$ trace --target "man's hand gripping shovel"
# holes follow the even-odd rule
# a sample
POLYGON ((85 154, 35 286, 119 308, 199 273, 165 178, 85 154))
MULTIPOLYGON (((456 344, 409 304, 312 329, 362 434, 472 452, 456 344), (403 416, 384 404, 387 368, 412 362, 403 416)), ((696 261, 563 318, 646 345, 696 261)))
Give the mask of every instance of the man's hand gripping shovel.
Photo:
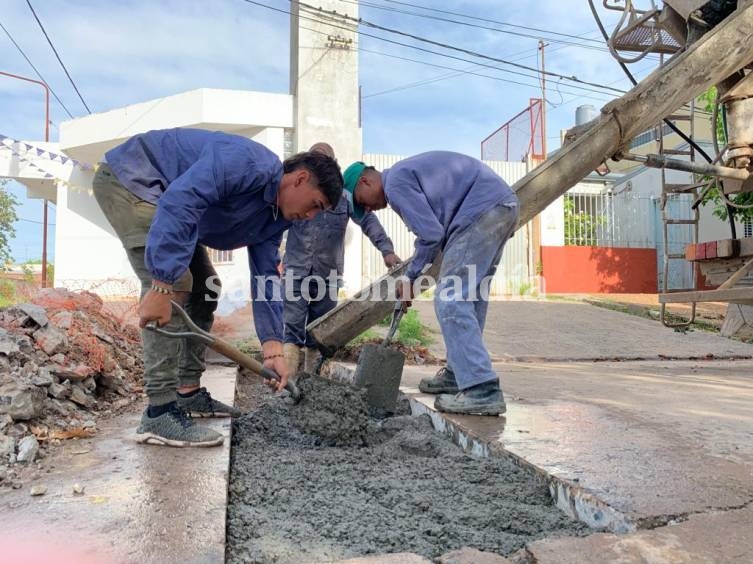
MULTIPOLYGON (((185 332, 173 332, 161 328, 153 321, 147 323, 146 328, 162 335, 172 338, 190 338, 202 342, 212 349, 256 374, 267 380, 281 381, 279 375, 274 371, 265 367, 257 360, 245 354, 224 340, 209 333, 196 325, 182 307, 175 302, 171 301, 173 310, 184 320, 189 330, 185 332)), ((301 399, 301 392, 293 381, 288 380, 285 388, 296 403, 301 399)))

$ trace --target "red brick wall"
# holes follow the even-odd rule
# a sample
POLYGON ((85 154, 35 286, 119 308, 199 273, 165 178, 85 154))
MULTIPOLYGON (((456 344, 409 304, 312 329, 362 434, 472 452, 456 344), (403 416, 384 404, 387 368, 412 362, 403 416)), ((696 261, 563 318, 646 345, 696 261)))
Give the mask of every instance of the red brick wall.
POLYGON ((657 293, 657 257, 655 249, 639 248, 617 248, 572 246, 552 247, 542 246, 543 275, 547 293, 657 293))

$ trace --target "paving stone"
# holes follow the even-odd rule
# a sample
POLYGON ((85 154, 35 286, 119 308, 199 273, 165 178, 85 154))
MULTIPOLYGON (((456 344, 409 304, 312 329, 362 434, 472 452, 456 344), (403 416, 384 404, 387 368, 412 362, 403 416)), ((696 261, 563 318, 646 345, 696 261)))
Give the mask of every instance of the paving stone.
POLYGON ((650 563, 699 563, 718 562, 748 564, 753 553, 753 538, 750 534, 753 523, 753 508, 740 509, 693 515, 685 522, 624 535, 601 533, 581 538, 546 539, 528 544, 527 550, 537 564, 593 564, 607 562, 618 562, 627 564, 650 563))
POLYGON ((375 555, 376 556, 361 557, 339 561, 335 564, 431 564, 431 561, 419 555, 412 553, 393 553, 395 554, 375 555))
POLYGON ((510 564, 510 560, 497 554, 489 552, 485 552, 469 547, 463 547, 463 548, 444 554, 435 561, 439 564, 510 564))

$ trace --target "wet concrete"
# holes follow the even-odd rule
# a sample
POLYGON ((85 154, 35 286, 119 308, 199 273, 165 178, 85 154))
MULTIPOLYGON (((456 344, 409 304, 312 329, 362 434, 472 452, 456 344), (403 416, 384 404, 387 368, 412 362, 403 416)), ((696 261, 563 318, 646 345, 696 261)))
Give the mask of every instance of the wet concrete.
MULTIPOLYGON (((0 493, 0 531, 1 561, 64 562, 212 563, 221 562, 224 556, 229 440, 221 447, 201 449, 175 449, 136 444, 132 438, 142 412, 138 406, 132 412, 100 423, 97 435, 91 439, 67 441, 53 457, 54 469, 33 482, 47 486, 47 494, 31 498, 27 489, 0 493), (85 487, 82 495, 73 494, 73 486, 77 483, 85 487)), ((235 369, 211 367, 203 381, 215 398, 232 403, 235 383, 235 369)), ((229 437, 230 427, 229 419, 207 419, 202 421, 229 437)))
MULTIPOLYGON (((692 514, 740 508, 753 501, 753 434, 753 361, 699 362, 675 362, 496 364, 509 406, 504 418, 441 416, 464 434, 465 439, 503 453, 552 479, 560 507, 596 525, 601 523, 618 532, 662 525, 692 514)), ((434 372, 433 368, 405 367, 402 388, 429 410, 435 398, 417 393, 419 379, 434 372)))
POLYGON ((430 418, 401 415, 380 420, 368 418, 363 393, 345 385, 311 379, 301 382, 305 400, 298 405, 276 397, 235 423, 228 516, 228 562, 315 563, 381 553, 410 552, 433 558, 465 546, 508 555, 532 540, 558 535, 582 534, 587 530, 554 507, 546 487, 505 459, 492 458, 480 459, 468 455, 433 430, 430 418))

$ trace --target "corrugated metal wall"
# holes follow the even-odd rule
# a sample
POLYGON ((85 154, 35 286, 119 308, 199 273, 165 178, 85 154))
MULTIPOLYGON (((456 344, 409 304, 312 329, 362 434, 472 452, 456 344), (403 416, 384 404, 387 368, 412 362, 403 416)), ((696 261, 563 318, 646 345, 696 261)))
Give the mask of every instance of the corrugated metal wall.
MULTIPOLYGON (((517 293, 521 287, 525 288, 531 275, 529 242, 530 224, 518 229, 514 237, 507 243, 500 266, 493 282, 491 290, 491 295, 502 295, 506 293, 517 293)), ((376 212, 387 233, 393 241, 397 255, 404 259, 412 255, 415 238, 395 212, 389 208, 376 212)), ((362 237, 363 261, 363 276, 369 280, 374 280, 386 272, 381 255, 373 246, 367 238, 362 237)), ((490 161, 485 163, 511 185, 524 176, 527 171, 527 163, 490 161)), ((366 163, 380 170, 390 167, 405 157, 393 155, 375 154, 365 154, 363 158, 366 163)))

